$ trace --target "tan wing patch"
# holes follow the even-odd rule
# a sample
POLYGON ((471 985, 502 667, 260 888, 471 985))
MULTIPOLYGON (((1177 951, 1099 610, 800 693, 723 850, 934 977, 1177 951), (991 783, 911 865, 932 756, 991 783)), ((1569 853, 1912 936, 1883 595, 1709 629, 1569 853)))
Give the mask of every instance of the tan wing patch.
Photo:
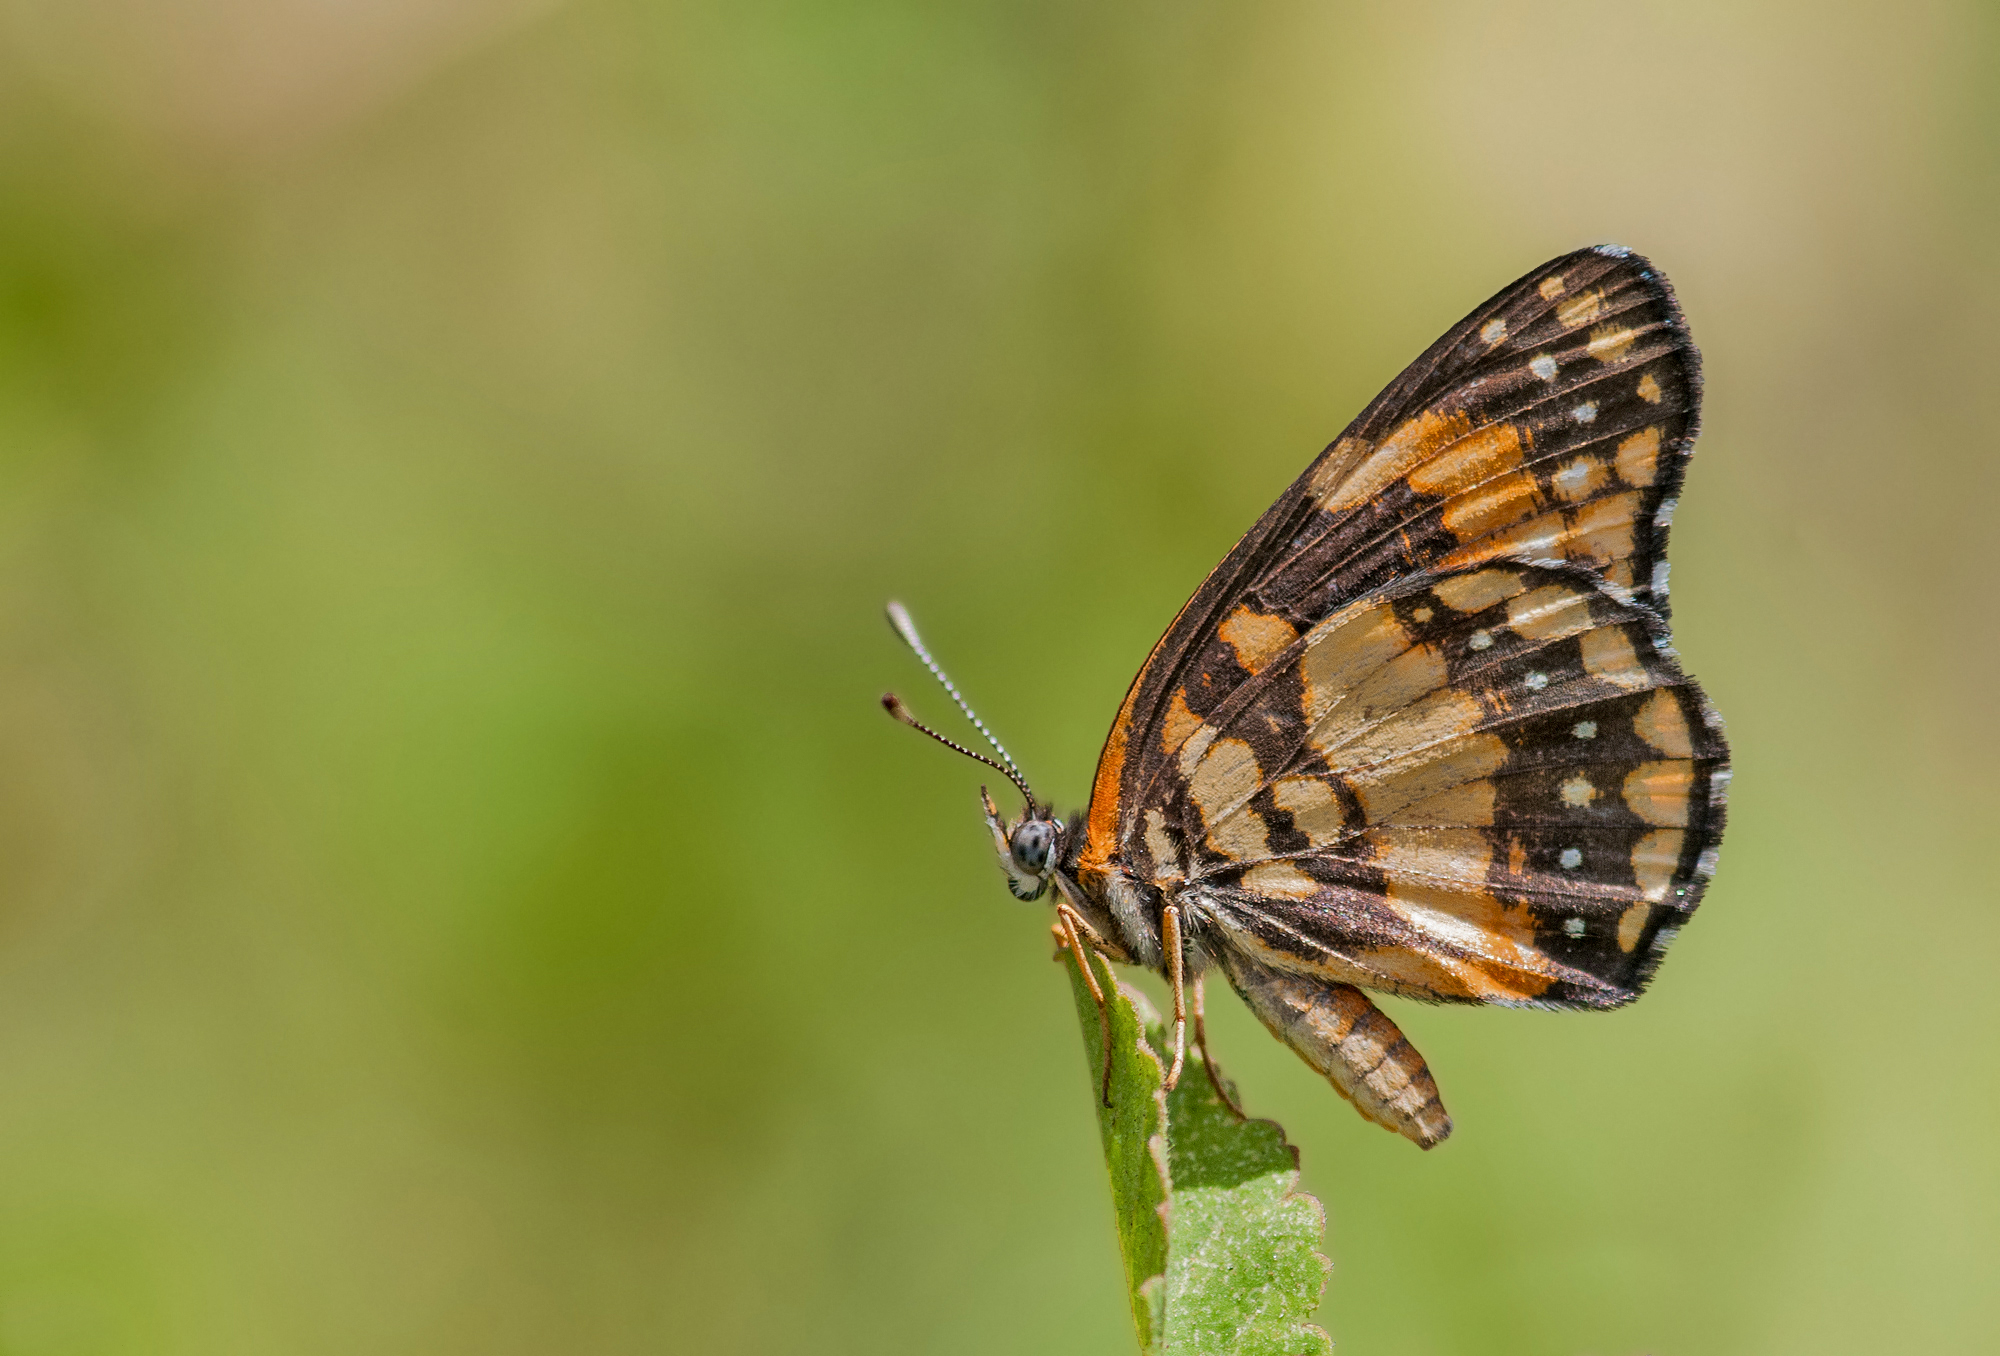
POLYGON ((1607 626, 1586 633, 1580 642, 1583 667, 1588 675, 1627 690, 1642 689, 1650 684, 1652 678, 1640 664, 1630 640, 1621 627, 1607 626))
POLYGON ((1156 868, 1165 879, 1179 879, 1185 875, 1174 840, 1167 831, 1163 812, 1157 808, 1149 808, 1145 816, 1144 842, 1156 868))
POLYGON ((1362 762, 1412 747, 1412 740, 1426 742, 1471 728, 1481 710, 1474 699, 1444 689, 1448 676, 1445 658, 1435 646, 1414 646, 1380 667, 1313 726, 1307 740, 1333 765, 1362 762))
POLYGON ((1668 760, 1640 764, 1626 776, 1621 795, 1628 809, 1650 825, 1685 827, 1688 821, 1690 798, 1693 781, 1693 763, 1681 760, 1668 760))
POLYGON ((1321 622, 1309 634, 1308 646, 1299 664, 1305 688, 1304 718, 1313 725, 1354 689, 1364 676, 1379 669, 1409 648, 1412 640, 1387 604, 1346 609, 1321 622))
POLYGON ((1433 595, 1457 612, 1467 613, 1482 611, 1521 593, 1527 587, 1517 572, 1496 569, 1451 576, 1438 581, 1432 588, 1433 595))
POLYGON ((1634 716, 1634 729, 1641 739, 1663 754, 1677 758, 1690 758, 1693 753, 1690 733, 1678 699, 1672 691, 1663 689, 1650 696, 1634 716))
POLYGON ((1592 330, 1587 346, 1589 356, 1607 364, 1615 363, 1623 359, 1637 340, 1637 333, 1628 327, 1606 324, 1592 330))
POLYGON ((1496 772, 1506 764, 1509 754, 1507 744, 1496 735, 1477 734, 1444 746, 1422 749, 1377 766, 1347 771, 1343 775, 1370 823, 1383 823, 1400 810, 1496 772))
POLYGON ((1183 749, 1183 760, 1198 741, 1206 745, 1188 777, 1189 794, 1207 827, 1220 824, 1235 808, 1255 794, 1263 779, 1263 774, 1252 745, 1240 739, 1230 738, 1210 740, 1191 739, 1183 749))
POLYGON ((1603 311, 1603 294, 1601 290, 1594 289, 1574 296, 1558 305, 1555 312, 1558 323, 1565 329, 1573 329, 1596 320, 1603 311))
POLYGON ((1412 828, 1383 826, 1369 829, 1363 837, 1373 851, 1375 860, 1389 876, 1458 882, 1483 888, 1495 849, 1484 832, 1476 828, 1412 828))
POLYGON ((1580 591, 1560 585, 1545 585, 1510 600, 1507 611, 1507 626, 1525 639, 1548 642, 1586 631, 1593 627, 1588 596, 1580 591))
POLYGON ((1245 888, 1258 894, 1285 898, 1306 899, 1320 892, 1325 887, 1291 862, 1271 861, 1254 866, 1243 875, 1242 884, 1245 888))
POLYGON ((1294 827, 1306 835, 1313 847, 1323 847, 1338 841, 1346 827, 1337 799, 1329 788, 1319 778, 1298 777, 1281 779, 1273 783, 1271 789, 1274 802, 1292 815, 1294 827))
POLYGON ((1686 834, 1681 829, 1657 829, 1645 835, 1633 848, 1631 860, 1636 884, 1644 899, 1656 903, 1664 901, 1684 850, 1686 834))
POLYGON ((1634 520, 1640 509, 1640 497, 1635 491, 1598 499, 1573 512, 1564 546, 1565 558, 1603 566, 1631 555, 1635 543, 1634 520))
POLYGON ((1660 430, 1653 425, 1620 441, 1616 450, 1616 469, 1621 480, 1635 487, 1649 487, 1655 483, 1660 445, 1660 430))
POLYGON ((1253 674, 1259 672, 1293 643, 1298 637, 1297 628, 1281 616, 1257 612, 1246 605, 1239 605, 1219 627, 1218 634, 1234 651, 1242 668, 1253 674))
POLYGON ((1388 825, 1491 826, 1494 822, 1497 791, 1492 781, 1481 779, 1455 786, 1400 808, 1380 822, 1388 825))

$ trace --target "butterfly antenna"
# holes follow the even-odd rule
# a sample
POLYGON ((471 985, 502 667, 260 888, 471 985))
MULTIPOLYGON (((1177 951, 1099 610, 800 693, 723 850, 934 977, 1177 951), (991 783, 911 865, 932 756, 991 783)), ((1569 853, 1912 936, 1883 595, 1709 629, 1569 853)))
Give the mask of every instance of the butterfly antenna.
POLYGON ((882 700, 885 708, 893 717, 953 749, 1000 771, 1021 791, 1031 807, 1036 803, 1028 784, 1011 756, 976 714, 963 696, 928 651, 907 611, 900 603, 892 601, 887 606, 888 619, 900 636, 951 697, 971 723, 1000 756, 998 762, 945 737, 916 720, 893 693, 885 694, 882 700))

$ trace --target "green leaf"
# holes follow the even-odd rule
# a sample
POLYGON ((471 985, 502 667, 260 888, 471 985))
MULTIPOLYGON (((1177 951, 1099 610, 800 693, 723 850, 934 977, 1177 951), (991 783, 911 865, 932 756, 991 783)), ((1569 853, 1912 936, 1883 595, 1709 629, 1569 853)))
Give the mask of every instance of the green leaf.
POLYGON ((1297 1190, 1298 1155, 1273 1121, 1241 1119, 1224 1101, 1196 1049, 1190 1048, 1178 1086, 1167 1094, 1160 1051, 1170 1051, 1170 1035, 1143 995, 1119 983, 1100 956, 1087 958, 1106 996, 1113 1042, 1109 1106, 1101 1096, 1103 1027, 1098 1006, 1078 969, 1065 957, 1078 1007, 1125 1265, 1129 1300, 1142 1349, 1150 1356, 1318 1356, 1332 1349, 1329 1335, 1309 1321, 1321 1298, 1330 1262, 1316 1250, 1324 1231, 1324 1211, 1318 1199, 1297 1190))

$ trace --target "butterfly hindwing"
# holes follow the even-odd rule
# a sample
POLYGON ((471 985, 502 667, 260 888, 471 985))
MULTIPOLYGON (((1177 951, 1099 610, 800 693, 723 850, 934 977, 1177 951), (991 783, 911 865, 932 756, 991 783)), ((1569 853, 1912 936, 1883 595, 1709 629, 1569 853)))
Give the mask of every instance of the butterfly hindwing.
POLYGON ((1699 901, 1721 832, 1727 751, 1712 710, 1672 657, 1660 619, 1579 567, 1505 563, 1405 581, 1338 610, 1298 636, 1206 718, 1161 734, 1162 771, 1127 869, 1200 905, 1217 939, 1272 967, 1426 998, 1562 1006, 1612 1006, 1637 996, 1671 937, 1699 901))

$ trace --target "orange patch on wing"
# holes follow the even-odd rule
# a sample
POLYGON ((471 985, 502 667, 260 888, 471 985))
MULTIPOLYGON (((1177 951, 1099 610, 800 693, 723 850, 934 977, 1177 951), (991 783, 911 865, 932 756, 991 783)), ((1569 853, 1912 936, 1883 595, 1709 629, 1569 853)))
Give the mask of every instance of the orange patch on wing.
POLYGON ((1600 628, 1585 634, 1580 643, 1583 668, 1588 675, 1627 690, 1643 689, 1651 682, 1650 676, 1639 662, 1633 646, 1621 628, 1613 626, 1600 628))
POLYGON ((1438 562, 1441 569, 1455 569, 1503 556, 1515 556, 1537 559, 1561 558, 1565 527, 1564 514, 1559 511, 1543 514, 1482 539, 1467 542, 1438 562))
POLYGON ((1532 474, 1516 472, 1490 481, 1447 502, 1440 515, 1443 524, 1463 544, 1519 522, 1535 513, 1542 501, 1540 490, 1532 474))
POLYGON ((1244 603, 1230 613, 1218 629, 1219 636, 1234 650, 1239 664, 1249 673, 1256 674, 1294 642, 1298 635, 1297 628, 1281 616, 1257 612, 1244 603))
POLYGON ((1570 503, 1580 502, 1594 494, 1607 482, 1608 474, 1602 461, 1596 457, 1585 455, 1573 459, 1549 476, 1551 487, 1559 498, 1570 503))
POLYGON ((1136 678, 1115 720, 1100 757, 1086 816, 1086 838, 1079 866, 1086 872, 1100 873, 1107 870, 1116 856, 1119 812, 1119 793, 1129 734, 1132 707, 1136 699, 1138 683, 1136 678))
POLYGON ((1566 329, 1572 329, 1595 320, 1603 310, 1603 295, 1600 290, 1594 289, 1570 298, 1557 306, 1556 315, 1558 322, 1566 329))
POLYGON ((1354 465, 1352 471, 1327 487, 1320 500, 1320 508, 1335 514, 1373 500, 1378 493, 1471 432, 1471 418, 1461 411, 1447 414, 1425 410, 1398 427, 1380 445, 1354 465))
POLYGON ((1202 725, 1202 719, 1191 710, 1185 698, 1185 689, 1176 689, 1171 698, 1168 710, 1162 723, 1162 754, 1171 755, 1185 743, 1202 725))
POLYGON ((1692 764, 1685 761, 1669 760, 1640 764, 1625 777, 1622 795, 1628 809, 1647 823, 1660 826, 1685 827, 1688 821, 1689 803, 1693 777, 1692 764))
POLYGON ((1660 753, 1677 758, 1691 757, 1693 752, 1689 729, 1677 698, 1671 690, 1660 689, 1647 699, 1635 715, 1633 721, 1635 733, 1660 753))
POLYGON ((1466 995, 1491 1001, 1521 1001, 1540 995, 1553 981, 1547 962, 1534 948, 1534 921, 1526 904, 1506 905, 1484 889, 1408 880, 1394 863, 1384 863, 1389 908, 1421 935, 1471 955, 1465 960, 1436 956, 1464 984, 1466 995))
POLYGON ((1657 473, 1657 459, 1660 446, 1660 429, 1654 425, 1621 440, 1616 451, 1616 465, 1618 476, 1628 484, 1637 487, 1649 487, 1654 483, 1657 473))
POLYGON ((1604 575, 1607 581, 1626 589, 1633 588, 1633 573, 1630 559, 1622 559, 1615 562, 1605 570, 1604 575))
POLYGON ((1498 423, 1469 433, 1445 447, 1432 459, 1410 471, 1407 478, 1411 487, 1420 494, 1442 496, 1457 494, 1495 476, 1519 468, 1523 459, 1526 430, 1514 424, 1498 423))
POLYGON ((1637 338, 1636 332, 1626 327, 1606 324, 1592 330, 1587 346, 1588 355, 1606 364, 1614 363, 1623 359, 1633 346, 1637 338))
POLYGON ((1544 279, 1538 286, 1538 293, 1543 299, 1552 301, 1563 294, 1565 287, 1565 276, 1559 273, 1544 279))
POLYGON ((1526 864, 1526 850, 1518 836, 1509 839, 1508 875, 1519 876, 1524 873, 1526 864))
POLYGON ((1568 559, 1603 565, 1630 556, 1634 547, 1634 520, 1639 510, 1639 496, 1635 491, 1596 500, 1575 511, 1569 523, 1568 539, 1565 543, 1565 554, 1568 559))
POLYGON ((1656 404, 1660 403, 1663 394, 1661 386, 1655 376, 1649 372, 1642 377, 1637 386, 1637 393, 1646 403, 1656 404))
POLYGON ((1633 903, 1623 912, 1618 923, 1616 939, 1621 951, 1629 953, 1637 946, 1651 907, 1646 901, 1640 900, 1633 903))

